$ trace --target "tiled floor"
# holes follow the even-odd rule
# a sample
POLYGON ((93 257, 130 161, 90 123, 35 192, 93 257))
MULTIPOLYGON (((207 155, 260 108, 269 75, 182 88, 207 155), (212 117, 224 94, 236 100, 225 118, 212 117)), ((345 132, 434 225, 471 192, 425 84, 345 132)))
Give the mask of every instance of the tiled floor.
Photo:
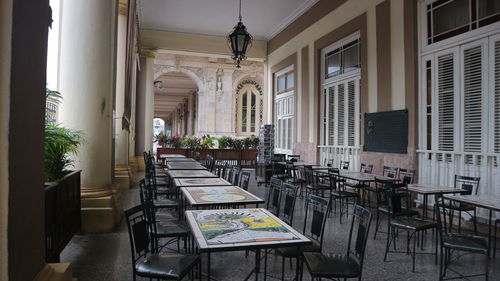
MULTIPOLYGON (((75 236, 61 256, 61 262, 72 262, 75 276, 81 281, 123 281, 132 280, 132 274, 129 242, 125 222, 124 220, 115 232, 103 234, 88 234, 75 236)), ((387 263, 383 261, 386 239, 384 234, 379 235, 375 241, 371 232, 368 242, 363 273, 363 280, 437 280, 439 266, 434 263, 434 255, 417 255, 417 265, 416 272, 411 272, 411 256, 403 254, 390 254, 387 263)), ((253 257, 245 258, 245 252, 224 252, 212 255, 212 276, 219 280, 242 280, 252 268, 254 263, 253 257)), ((328 218, 325 234, 325 241, 324 252, 346 253, 349 224, 344 221, 341 225, 337 216, 333 215, 328 218)), ((460 258, 455 264, 455 268, 467 272, 477 272, 483 270, 485 260, 483 256, 469 255, 460 258)), ((123 192, 124 208, 128 208, 139 203, 138 187, 123 192)), ((268 260, 268 273, 275 276, 280 276, 281 268, 281 258, 271 255, 268 260)), ((500 258, 490 261, 490 280, 500 280, 500 258)), ((303 220, 303 201, 298 199, 294 223, 294 227, 300 230, 303 220)), ((252 177, 249 191, 263 198, 265 191, 264 186, 258 187, 252 177)), ((287 280, 292 280, 295 271, 286 263, 287 280)), ((403 246, 405 235, 402 235, 398 241, 398 246, 403 246)), ((306 270, 303 280, 311 280, 306 270)), ((484 280, 483 277, 469 280, 484 280)), ((429 233, 428 243, 432 241, 429 233)), ((136 280, 148 280, 139 278, 136 280)))

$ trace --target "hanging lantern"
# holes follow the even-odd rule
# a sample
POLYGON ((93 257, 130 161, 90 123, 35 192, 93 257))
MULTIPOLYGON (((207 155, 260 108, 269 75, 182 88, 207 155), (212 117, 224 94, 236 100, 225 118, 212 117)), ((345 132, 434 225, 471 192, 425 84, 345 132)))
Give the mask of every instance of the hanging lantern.
POLYGON ((237 62, 237 68, 240 68, 240 61, 247 59, 246 54, 247 50, 252 43, 252 36, 248 32, 245 26, 242 22, 241 11, 241 0, 240 0, 239 13, 239 21, 236 25, 231 33, 227 36, 227 40, 228 44, 232 51, 232 59, 237 62))

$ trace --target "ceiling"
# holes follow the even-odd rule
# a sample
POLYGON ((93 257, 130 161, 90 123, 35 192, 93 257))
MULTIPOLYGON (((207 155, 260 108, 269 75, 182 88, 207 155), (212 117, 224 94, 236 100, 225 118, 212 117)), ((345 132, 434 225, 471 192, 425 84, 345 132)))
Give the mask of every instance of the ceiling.
POLYGON ((189 77, 182 73, 171 72, 161 76, 154 81, 162 81, 162 89, 154 88, 155 93, 154 98, 154 113, 155 117, 166 117, 176 108, 178 104, 182 102, 184 98, 187 98, 192 92, 197 90, 197 86, 193 80, 189 77))
MULTIPOLYGON (((228 34, 237 22, 239 1, 235 0, 139 0, 140 25, 141 29, 147 29, 218 36, 224 36, 228 34)), ((277 34, 318 1, 319 0, 242 0, 242 12, 243 22, 256 40, 269 40, 277 34)))

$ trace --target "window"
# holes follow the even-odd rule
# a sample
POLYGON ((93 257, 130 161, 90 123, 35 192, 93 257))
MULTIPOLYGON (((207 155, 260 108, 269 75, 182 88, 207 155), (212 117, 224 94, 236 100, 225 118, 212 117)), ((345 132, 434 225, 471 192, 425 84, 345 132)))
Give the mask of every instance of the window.
POLYGON ((359 39, 355 39, 355 40, 348 42, 333 50, 326 53, 324 57, 325 63, 325 77, 329 78, 343 74, 352 71, 356 70, 360 68, 359 41, 359 39))
POLYGON ((359 32, 352 35, 341 40, 322 50, 322 66, 325 70, 325 75, 323 78, 323 93, 321 111, 323 123, 321 127, 321 145, 333 147, 348 147, 359 148, 359 99, 360 79, 359 32))
POLYGON ((276 122, 276 129, 275 152, 280 153, 291 154, 293 151, 293 138, 294 102, 294 70, 292 65, 275 74, 275 100, 276 122))
POLYGON ((263 116, 263 107, 262 90, 259 84, 252 80, 246 80, 241 82, 237 88, 236 105, 236 131, 237 135, 257 135, 263 116))
POLYGON ((451 37, 497 22, 500 18, 500 1, 496 0, 438 0, 426 5, 426 16, 427 44, 432 44, 451 37))

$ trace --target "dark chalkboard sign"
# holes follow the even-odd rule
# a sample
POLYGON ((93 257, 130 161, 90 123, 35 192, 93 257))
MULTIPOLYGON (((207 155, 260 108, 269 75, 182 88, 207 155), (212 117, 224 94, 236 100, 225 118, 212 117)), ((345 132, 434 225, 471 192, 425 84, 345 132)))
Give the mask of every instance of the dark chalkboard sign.
POLYGON ((392 111, 372 113, 365 113, 364 126, 364 151, 373 152, 398 153, 404 154, 407 153, 408 139, 408 110, 398 110, 396 111, 392 111))

